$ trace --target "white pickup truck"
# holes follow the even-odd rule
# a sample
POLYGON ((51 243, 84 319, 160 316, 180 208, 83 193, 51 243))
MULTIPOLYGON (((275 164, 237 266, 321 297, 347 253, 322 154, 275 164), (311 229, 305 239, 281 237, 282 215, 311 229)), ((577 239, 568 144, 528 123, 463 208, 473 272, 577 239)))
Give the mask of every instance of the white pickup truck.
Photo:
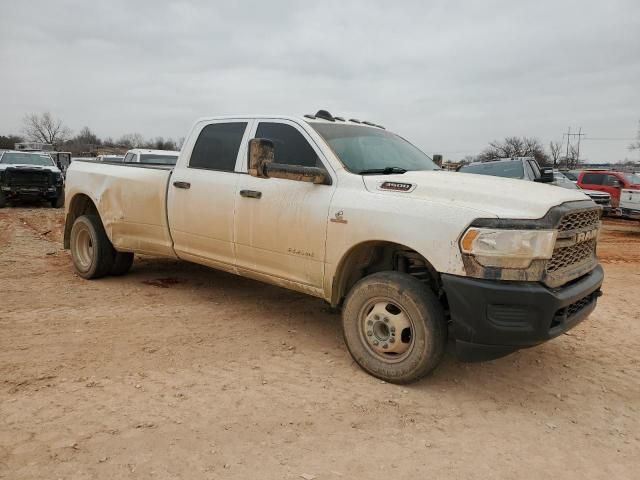
POLYGON ((64 246, 70 249, 77 274, 88 279, 127 273, 136 253, 178 258, 310 294, 342 308, 344 338, 351 355, 364 370, 388 382, 403 383, 414 381, 432 371, 442 359, 450 329, 462 360, 487 360, 544 342, 572 328, 594 310, 604 275, 595 255, 601 209, 579 192, 509 179, 442 171, 421 151, 402 138, 372 123, 341 119, 322 110, 306 117, 250 116, 204 118, 196 122, 186 140, 175 167, 144 164, 110 164, 74 161, 68 172, 64 246))

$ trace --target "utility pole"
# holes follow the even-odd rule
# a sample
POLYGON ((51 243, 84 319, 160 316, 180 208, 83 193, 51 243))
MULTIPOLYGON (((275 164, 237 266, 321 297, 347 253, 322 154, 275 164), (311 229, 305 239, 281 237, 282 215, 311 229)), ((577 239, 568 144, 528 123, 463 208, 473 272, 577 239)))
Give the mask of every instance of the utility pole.
POLYGON ((566 134, 567 139, 566 155, 565 159, 567 164, 566 166, 569 167, 568 162, 569 164, 569 152, 571 141, 571 137, 578 137, 578 141, 576 155, 576 166, 579 162, 580 152, 580 147, 581 137, 587 135, 582 132, 582 127, 580 127, 578 133, 571 133, 571 127, 568 127, 567 133, 563 135, 563 139, 566 134))
POLYGON ((580 150, 580 146, 581 136, 583 135, 581 132, 581 127, 580 127, 578 135, 578 139, 577 154, 576 163, 579 164, 580 150))

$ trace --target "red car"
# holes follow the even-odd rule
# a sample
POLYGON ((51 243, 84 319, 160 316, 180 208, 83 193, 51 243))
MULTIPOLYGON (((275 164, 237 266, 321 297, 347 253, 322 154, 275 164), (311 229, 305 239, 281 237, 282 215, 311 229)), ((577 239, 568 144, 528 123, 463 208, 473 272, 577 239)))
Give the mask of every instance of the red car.
POLYGON ((629 189, 640 190, 640 175, 613 171, 581 171, 578 177, 578 186, 584 189, 603 191, 609 193, 611 197, 611 203, 614 208, 619 207, 620 198, 622 189, 629 189))

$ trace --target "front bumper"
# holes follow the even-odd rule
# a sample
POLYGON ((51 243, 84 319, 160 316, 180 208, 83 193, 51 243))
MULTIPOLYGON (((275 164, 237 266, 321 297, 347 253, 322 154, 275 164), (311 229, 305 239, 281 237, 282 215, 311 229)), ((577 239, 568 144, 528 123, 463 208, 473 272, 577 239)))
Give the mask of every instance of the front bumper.
POLYGON ((442 279, 449 305, 456 342, 456 348, 459 359, 467 361, 480 361, 498 358, 523 348, 540 344, 569 330, 586 318, 595 308, 604 276, 603 268, 599 265, 591 272, 566 286, 552 289, 535 282, 510 282, 480 279, 443 274, 442 279))
POLYGON ((57 198, 62 188, 53 186, 49 187, 39 187, 17 186, 4 186, 0 187, 0 191, 8 198, 51 198, 49 199, 57 198))

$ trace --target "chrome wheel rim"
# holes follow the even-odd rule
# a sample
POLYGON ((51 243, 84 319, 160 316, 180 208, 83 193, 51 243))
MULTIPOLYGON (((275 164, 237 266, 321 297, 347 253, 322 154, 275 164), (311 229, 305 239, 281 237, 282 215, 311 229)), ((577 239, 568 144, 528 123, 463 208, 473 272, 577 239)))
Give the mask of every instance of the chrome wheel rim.
POLYGON ((76 262, 81 271, 88 271, 90 268, 93 261, 94 249, 93 241, 88 227, 84 225, 78 225, 73 240, 73 251, 76 262))
POLYGON ((413 322, 408 314, 396 303, 390 299, 384 298, 375 298, 366 303, 360 312, 359 319, 359 330, 362 343, 376 357, 387 363, 396 363, 402 361, 410 354, 415 342, 415 330, 413 322))

